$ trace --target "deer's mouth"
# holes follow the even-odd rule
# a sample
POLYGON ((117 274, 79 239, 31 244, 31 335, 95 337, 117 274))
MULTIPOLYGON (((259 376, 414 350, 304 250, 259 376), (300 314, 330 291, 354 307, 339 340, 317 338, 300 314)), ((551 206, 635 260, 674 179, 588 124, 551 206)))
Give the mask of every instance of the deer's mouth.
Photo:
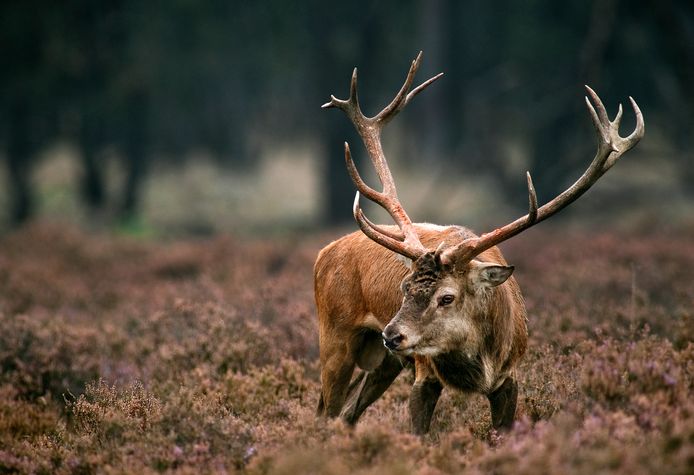
POLYGON ((395 339, 391 338, 384 338, 383 341, 384 346, 393 354, 404 356, 408 356, 417 353, 416 348, 420 341, 420 338, 411 338, 403 336, 398 336, 400 337, 395 339))
POLYGON ((392 354, 400 356, 410 356, 414 354, 414 348, 412 347, 407 347, 405 348, 400 348, 394 349, 388 348, 388 349, 392 354))

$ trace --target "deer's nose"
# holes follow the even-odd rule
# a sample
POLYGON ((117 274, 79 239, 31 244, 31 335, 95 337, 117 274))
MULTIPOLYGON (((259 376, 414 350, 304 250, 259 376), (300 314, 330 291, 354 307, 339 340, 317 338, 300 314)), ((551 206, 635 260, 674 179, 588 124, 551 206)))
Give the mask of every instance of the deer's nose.
POLYGON ((392 329, 386 328, 382 335, 384 344, 388 349, 395 350, 397 349, 404 339, 404 336, 399 332, 392 329))

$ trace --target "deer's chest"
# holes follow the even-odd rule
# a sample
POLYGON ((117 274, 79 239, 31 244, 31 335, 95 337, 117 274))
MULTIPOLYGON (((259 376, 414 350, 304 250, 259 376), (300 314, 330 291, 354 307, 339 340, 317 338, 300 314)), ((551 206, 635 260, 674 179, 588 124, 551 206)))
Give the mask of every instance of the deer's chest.
POLYGON ((432 362, 436 373, 439 378, 444 384, 463 391, 468 391, 483 392, 483 388, 486 387, 485 374, 485 370, 482 358, 479 354, 475 355, 471 355, 458 351, 451 352, 438 355, 432 358, 432 362))

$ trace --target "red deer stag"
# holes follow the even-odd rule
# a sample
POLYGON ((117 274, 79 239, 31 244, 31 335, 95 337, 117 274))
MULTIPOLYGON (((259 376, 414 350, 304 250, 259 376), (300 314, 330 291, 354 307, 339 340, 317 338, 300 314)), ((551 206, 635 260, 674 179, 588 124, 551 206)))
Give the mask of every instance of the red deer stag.
POLYGON ((497 245, 558 212, 585 193, 624 153, 634 147, 644 135, 644 121, 637 104, 629 97, 636 117, 636 128, 626 139, 619 135, 622 106, 612 122, 596 93, 587 86, 586 104, 597 133, 597 153, 587 170, 573 185, 539 208, 531 178, 528 172, 529 212, 511 223, 480 236, 463 227, 412 223, 399 201, 380 141, 381 129, 420 92, 442 75, 438 75, 411 90, 422 52, 412 63, 403 86, 390 104, 373 117, 366 117, 361 111, 357 97, 357 69, 353 71, 349 99, 341 100, 333 96, 322 108, 340 108, 353 123, 363 142, 383 187, 381 192, 371 188, 361 178, 351 157, 349 146, 345 142, 345 158, 348 171, 357 188, 353 211, 361 231, 347 235, 328 245, 319 253, 314 270, 315 296, 319 323, 321 391, 317 414, 341 418, 353 425, 367 407, 385 391, 400 372, 407 360, 414 360, 415 380, 409 403, 412 431, 419 434, 427 433, 436 403, 444 386, 485 394, 490 403, 493 428, 508 428, 513 424, 517 398, 516 367, 525 352, 527 343, 526 311, 521 291, 497 245), (359 204, 360 193, 384 208, 398 226, 377 226, 366 218, 359 204), (351 381, 355 366, 363 370, 351 381))

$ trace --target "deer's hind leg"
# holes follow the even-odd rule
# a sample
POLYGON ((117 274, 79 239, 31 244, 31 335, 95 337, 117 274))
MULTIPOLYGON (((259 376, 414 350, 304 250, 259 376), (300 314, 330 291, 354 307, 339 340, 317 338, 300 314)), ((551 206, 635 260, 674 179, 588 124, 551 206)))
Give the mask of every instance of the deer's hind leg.
POLYGON ((352 339, 344 336, 335 331, 321 331, 320 353, 321 369, 321 391, 317 411, 318 416, 336 417, 340 415, 355 366, 354 350, 352 346, 352 339))

